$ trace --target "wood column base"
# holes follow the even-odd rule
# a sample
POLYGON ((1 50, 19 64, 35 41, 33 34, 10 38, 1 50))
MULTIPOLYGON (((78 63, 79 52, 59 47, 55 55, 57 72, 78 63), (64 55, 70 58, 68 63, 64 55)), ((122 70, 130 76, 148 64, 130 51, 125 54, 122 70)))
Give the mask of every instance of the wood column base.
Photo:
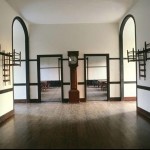
POLYGON ((70 90, 69 93, 69 102, 72 103, 79 103, 80 102, 79 99, 79 91, 77 90, 70 90))

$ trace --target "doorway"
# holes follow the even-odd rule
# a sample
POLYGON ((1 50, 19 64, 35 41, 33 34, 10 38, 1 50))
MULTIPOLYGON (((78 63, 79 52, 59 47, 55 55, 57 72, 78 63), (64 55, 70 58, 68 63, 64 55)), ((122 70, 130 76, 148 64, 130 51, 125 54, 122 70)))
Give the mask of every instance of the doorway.
POLYGON ((38 82, 39 102, 62 102, 62 96, 63 91, 62 84, 62 55, 43 55, 39 56, 38 57, 38 82))
POLYGON ((109 55, 107 54, 86 54, 84 55, 85 67, 85 96, 87 101, 107 101, 109 97, 109 55))
POLYGON ((137 84, 137 75, 136 77, 137 71, 137 63, 135 62, 128 63, 127 54, 127 50, 130 51, 132 51, 132 49, 137 50, 136 45, 136 25, 134 17, 131 15, 127 15, 124 19, 121 25, 120 30, 119 38, 120 42, 119 41, 120 47, 120 73, 121 83, 120 90, 121 100, 137 101, 136 100, 137 94, 136 88, 137 84), (130 75, 129 73, 130 71, 130 75))
POLYGON ((21 66, 17 67, 13 67, 13 86, 14 94, 13 96, 14 102, 20 103, 21 102, 30 102, 30 98, 29 77, 29 44, 28 31, 26 25, 23 20, 19 17, 15 17, 13 20, 12 25, 12 50, 14 50, 18 53, 21 52, 21 66))

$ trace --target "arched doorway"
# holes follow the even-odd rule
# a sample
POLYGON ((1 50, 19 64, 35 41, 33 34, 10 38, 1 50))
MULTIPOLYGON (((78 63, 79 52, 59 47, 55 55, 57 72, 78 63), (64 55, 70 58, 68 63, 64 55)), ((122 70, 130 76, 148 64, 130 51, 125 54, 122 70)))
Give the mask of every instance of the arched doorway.
POLYGON ((121 100, 136 100, 136 86, 137 82, 136 71, 136 62, 128 63, 127 54, 127 50, 131 51, 134 48, 136 51, 136 25, 134 17, 131 15, 129 15, 125 17, 121 25, 120 30, 119 38, 120 50, 120 75, 121 83, 120 90, 121 100))
POLYGON ((21 52, 21 67, 13 67, 13 74, 14 95, 14 100, 17 102, 29 102, 30 98, 29 81, 29 40, 27 28, 23 20, 19 17, 15 17, 12 23, 12 50, 16 49, 14 50, 17 52, 21 52))

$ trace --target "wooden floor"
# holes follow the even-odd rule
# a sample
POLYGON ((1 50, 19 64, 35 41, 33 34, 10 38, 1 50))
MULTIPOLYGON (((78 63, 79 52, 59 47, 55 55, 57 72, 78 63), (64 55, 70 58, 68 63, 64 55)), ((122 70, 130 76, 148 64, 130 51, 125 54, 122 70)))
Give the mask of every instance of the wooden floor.
POLYGON ((97 87, 87 87, 87 100, 90 101, 94 100, 95 101, 100 101, 107 100, 107 91, 105 90, 103 90, 97 87))
POLYGON ((119 148, 123 149, 132 148, 140 149, 146 148, 150 148, 150 123, 141 116, 137 115, 136 110, 136 106, 135 102, 117 102, 95 101, 89 101, 85 103, 73 104, 63 104, 59 102, 44 103, 38 104, 15 104, 15 117, 11 118, 5 123, 0 126, 0 149, 4 148, 19 149, 23 148, 26 149, 32 148, 36 149, 43 148, 54 149, 58 148, 62 149, 74 149, 72 148, 81 149, 108 148, 115 149, 119 148))
POLYGON ((61 91, 61 87, 51 87, 47 89, 42 91, 41 94, 41 101, 44 102, 61 102, 62 100, 61 91))

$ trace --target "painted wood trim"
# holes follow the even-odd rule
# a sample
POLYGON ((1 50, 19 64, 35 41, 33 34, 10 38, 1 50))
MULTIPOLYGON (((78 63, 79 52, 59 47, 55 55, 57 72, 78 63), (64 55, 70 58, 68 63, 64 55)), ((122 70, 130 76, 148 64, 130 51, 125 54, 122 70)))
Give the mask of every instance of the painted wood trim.
POLYGON ((36 61, 37 63, 37 59, 29 59, 29 63, 31 61, 36 61))
MULTIPOLYGON (((69 103, 69 98, 64 98, 62 102, 65 103, 69 103)), ((80 98, 79 101, 82 102, 86 102, 86 99, 84 98, 80 98)))
POLYGON ((85 91, 84 89, 85 95, 85 100, 87 96, 87 89, 86 88, 87 86, 86 79, 87 81, 86 76, 86 67, 87 69, 86 64, 86 60, 87 58, 85 57, 92 56, 105 56, 106 58, 106 62, 107 66, 106 64, 107 68, 107 84, 108 82, 107 87, 107 102, 109 100, 110 96, 110 83, 109 85, 110 81, 110 65, 109 58, 109 54, 105 53, 106 54, 84 54, 84 81, 85 85, 84 83, 85 87, 85 91))
POLYGON ((64 96, 63 81, 63 55, 61 54, 55 54, 57 55, 53 54, 55 55, 37 55, 37 71, 38 79, 37 77, 38 83, 38 102, 41 102, 41 97, 40 82, 40 58, 42 57, 46 58, 45 57, 49 58, 50 57, 59 57, 60 61, 61 60, 60 64, 61 62, 61 78, 62 76, 61 85, 61 97, 63 102, 64 96))
POLYGON ((138 89, 142 89, 145 90, 150 91, 150 87, 138 85, 137 86, 138 89))
POLYGON ((0 90, 0 94, 8 93, 9 92, 13 91, 13 88, 8 88, 10 89, 0 90))
POLYGON ((14 103, 26 103, 27 101, 27 99, 14 99, 14 103))
POLYGON ((18 20, 22 26, 23 30, 24 30, 25 40, 25 55, 26 59, 25 57, 26 63, 26 67, 25 65, 26 71, 26 96, 29 103, 30 95, 30 89, 29 85, 30 81, 30 72, 29 57, 29 37, 28 30, 24 21, 21 17, 17 16, 13 19, 12 26, 12 52, 13 50, 13 46, 14 48, 13 43, 13 26, 15 21, 18 20))
POLYGON ((39 99, 30 99, 30 103, 39 103, 39 99))
POLYGON ((84 98, 80 98, 80 102, 86 102, 86 99, 84 98))
POLYGON ((123 101, 136 101, 138 99, 135 97, 125 97, 124 96, 123 101))
POLYGON ((149 119, 150 119, 150 112, 147 111, 139 107, 137 107, 137 113, 149 119))
POLYGON ((121 97, 111 97, 110 96, 109 101, 121 101, 121 97))
MULTIPOLYGON (((134 22, 135 26, 135 49, 137 49, 137 45, 136 32, 136 22, 134 16, 130 14, 128 14, 123 20, 120 26, 119 37, 119 49, 120 63, 120 83, 121 81, 120 87, 120 91, 121 99, 123 99, 124 95, 124 70, 123 59, 124 61, 123 54, 123 33, 125 25, 129 18, 132 18, 134 22)), ((137 63, 136 65, 136 74, 137 72, 137 63)), ((137 75, 136 77, 136 82, 137 80, 137 75)), ((137 89, 136 91, 136 96, 137 94, 137 89)))
POLYGON ((38 86, 38 83, 31 83, 28 85, 33 86, 38 86))
POLYGON ((69 98, 64 98, 62 101, 62 103, 68 103, 69 102, 69 98))
POLYGON ((136 84, 138 82, 134 81, 124 81, 124 84, 136 84))
POLYGON ((120 84, 122 82, 118 81, 110 81, 109 84, 120 84))
POLYGON ((26 86, 26 83, 14 83, 13 86, 26 86))
POLYGON ((70 82, 63 82, 63 85, 70 85, 70 82))
POLYGON ((84 82, 78 82, 78 85, 84 85, 86 83, 84 82))
POLYGON ((8 119, 12 117, 13 115, 14 117, 14 110, 11 111, 5 114, 0 117, 0 124, 4 122, 8 119))
POLYGON ((120 60, 120 58, 109 58, 109 60, 120 60))

